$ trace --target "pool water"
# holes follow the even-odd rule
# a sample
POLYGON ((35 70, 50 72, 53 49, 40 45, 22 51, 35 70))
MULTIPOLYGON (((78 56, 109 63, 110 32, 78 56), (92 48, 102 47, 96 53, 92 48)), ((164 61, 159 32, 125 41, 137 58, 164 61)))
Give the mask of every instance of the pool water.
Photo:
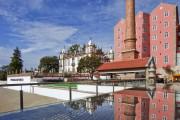
POLYGON ((0 118, 0 120, 114 120, 114 115, 113 98, 111 95, 105 94, 107 95, 102 95, 84 99, 76 101, 61 103, 63 104, 50 105, 50 106, 33 109, 22 111, 24 112, 17 112, 5 115, 1 115, 0 118))

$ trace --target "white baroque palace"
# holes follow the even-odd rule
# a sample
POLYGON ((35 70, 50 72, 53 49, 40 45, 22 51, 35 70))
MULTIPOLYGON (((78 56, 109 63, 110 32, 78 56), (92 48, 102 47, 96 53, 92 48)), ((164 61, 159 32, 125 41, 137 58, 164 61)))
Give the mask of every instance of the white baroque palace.
MULTIPOLYGON (((70 54, 64 49, 60 52, 59 59, 59 73, 77 73, 77 69, 80 59, 87 56, 91 56, 92 54, 97 52, 97 49, 95 44, 93 44, 91 40, 83 47, 85 48, 81 48, 81 46, 78 51, 74 54, 70 54)), ((108 62, 113 60, 113 52, 111 49, 110 51, 106 53, 108 54, 103 55, 102 58, 107 58, 108 59, 107 63, 108 62)), ((106 62, 105 59, 104 59, 101 61, 106 62)))

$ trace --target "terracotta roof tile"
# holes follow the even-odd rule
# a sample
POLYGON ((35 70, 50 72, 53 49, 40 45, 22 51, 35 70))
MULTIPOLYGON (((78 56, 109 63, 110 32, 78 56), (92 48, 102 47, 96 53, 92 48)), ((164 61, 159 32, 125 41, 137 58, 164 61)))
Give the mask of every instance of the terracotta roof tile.
POLYGON ((131 69, 136 68, 145 68, 147 63, 148 63, 149 58, 143 58, 141 59, 137 59, 126 61, 118 61, 109 63, 105 63, 100 66, 97 70, 97 71, 101 71, 116 70, 131 69))

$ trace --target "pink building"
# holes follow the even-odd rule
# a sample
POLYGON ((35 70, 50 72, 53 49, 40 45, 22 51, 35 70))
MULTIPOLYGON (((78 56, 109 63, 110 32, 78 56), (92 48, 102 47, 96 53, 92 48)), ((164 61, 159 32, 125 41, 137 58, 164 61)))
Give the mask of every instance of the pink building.
POLYGON ((151 56, 153 56, 155 59, 157 68, 165 67, 165 66, 169 65, 173 67, 177 65, 178 62, 180 62, 177 52, 177 43, 179 43, 177 38, 178 34, 177 29, 179 24, 177 7, 176 5, 166 4, 162 3, 158 6, 151 12, 150 17, 150 36, 151 36, 150 40, 151 56))
POLYGON ((156 90, 154 93, 153 97, 150 99, 149 120, 174 120, 175 118, 175 92, 172 88, 170 89, 166 89, 165 90, 164 85, 157 85, 156 90))
POLYGON ((114 111, 115 120, 160 120, 173 120, 177 117, 179 116, 175 116, 175 105, 175 91, 172 89, 166 89, 165 90, 164 85, 157 85, 156 90, 154 91, 140 90, 142 89, 135 89, 125 90, 114 93, 114 111))
MULTIPOLYGON (((136 37, 137 39, 136 44, 136 48, 139 53, 139 58, 147 57, 152 56, 155 58, 157 68, 161 68, 170 65, 171 67, 180 66, 180 40, 179 33, 180 29, 179 25, 178 12, 177 7, 178 6, 170 4, 162 3, 161 4, 154 9, 153 9, 151 13, 147 13, 139 12, 136 16, 136 37)), ((122 60, 121 55, 122 50, 124 49, 125 31, 126 31, 125 24, 125 20, 121 20, 115 25, 114 30, 114 39, 115 57, 115 61, 117 61, 122 60)))
POLYGON ((149 97, 147 93, 143 90, 123 90, 125 91, 120 91, 114 94, 114 112, 115 119, 113 120, 148 120, 149 118, 149 97))
POLYGON ((114 49, 115 47, 114 51, 115 55, 114 53, 114 59, 115 61, 119 61, 122 60, 121 52, 123 51, 124 47, 124 42, 123 42, 125 39, 125 35, 126 27, 125 20, 122 20, 120 21, 115 25, 114 30, 114 49))
MULTIPOLYGON (((136 48, 139 53, 139 58, 149 57, 150 55, 150 40, 149 42, 150 37, 149 20, 149 14, 143 12, 139 12, 136 16, 136 36, 137 40, 136 44, 136 48)), ((122 52, 125 46, 124 47, 124 42, 123 42, 125 39, 126 24, 125 20, 121 20, 115 25, 114 30, 114 35, 115 51, 115 61, 123 60, 122 59, 121 52, 122 52)))

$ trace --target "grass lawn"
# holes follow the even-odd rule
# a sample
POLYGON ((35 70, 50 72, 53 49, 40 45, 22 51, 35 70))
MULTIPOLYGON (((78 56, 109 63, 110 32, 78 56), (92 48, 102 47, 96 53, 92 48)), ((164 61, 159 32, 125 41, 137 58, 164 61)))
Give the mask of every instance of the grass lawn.
POLYGON ((69 88, 70 85, 72 89, 76 89, 77 88, 77 84, 72 83, 74 84, 72 84, 64 83, 61 83, 57 84, 53 84, 47 85, 45 86, 56 88, 69 88))

